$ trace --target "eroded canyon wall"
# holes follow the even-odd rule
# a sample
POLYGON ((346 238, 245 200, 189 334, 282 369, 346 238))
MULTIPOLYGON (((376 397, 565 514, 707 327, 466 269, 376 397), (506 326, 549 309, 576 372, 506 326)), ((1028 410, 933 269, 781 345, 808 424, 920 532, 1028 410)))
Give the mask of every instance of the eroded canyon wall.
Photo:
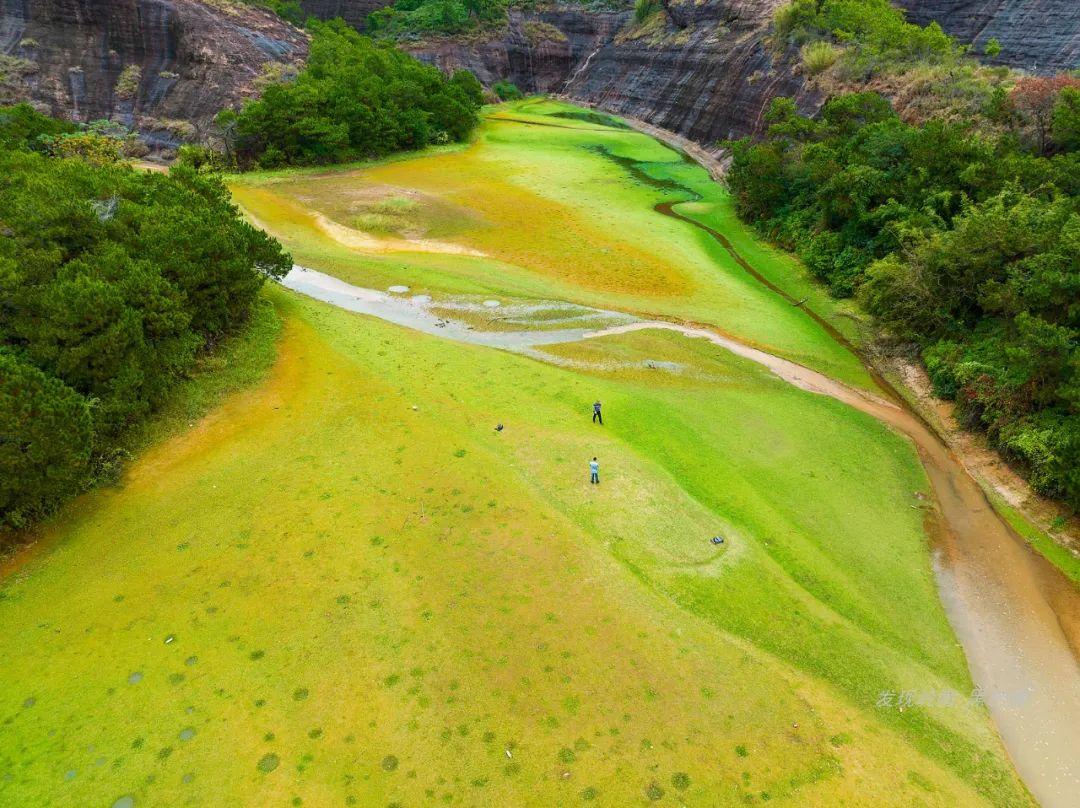
POLYGON ((557 93, 620 114, 631 116, 705 143, 758 130, 769 99, 780 94, 796 97, 804 107, 812 107, 819 101, 792 67, 793 61, 776 56, 765 42, 773 11, 782 0, 668 0, 665 13, 648 26, 631 26, 632 11, 590 11, 572 4, 531 12, 512 11, 507 34, 480 42, 445 41, 419 46, 407 46, 411 52, 446 69, 463 66, 474 71, 485 83, 507 78, 527 92, 557 93))
POLYGON ((998 39, 1003 49, 991 61, 1041 73, 1065 71, 1080 68, 1080 0, 893 0, 898 5, 908 10, 908 20, 923 25, 936 20, 943 29, 963 43, 973 43, 977 52, 981 52, 991 38, 998 39))
POLYGON ((194 0, 0 0, 0 52, 6 55, 5 70, 10 74, 4 85, 9 100, 28 99, 54 114, 82 121, 111 118, 143 132, 151 142, 166 146, 178 141, 190 125, 204 127, 218 111, 251 93, 256 79, 270 62, 302 62, 307 52, 306 36, 267 10, 225 3, 210 6, 194 0))
MULTIPOLYGON (((528 92, 556 93, 667 128, 705 144, 761 130, 763 112, 774 95, 790 95, 809 111, 822 101, 799 74, 797 54, 774 52, 767 42, 773 13, 784 0, 662 0, 666 11, 640 26, 633 24, 629 2, 624 10, 602 10, 568 2, 531 10, 511 9, 505 30, 404 44, 414 54, 445 69, 468 67, 486 84, 506 78, 528 92)), ((225 0, 0 0, 0 102, 26 96, 54 113, 85 120, 108 117, 138 129, 162 146, 175 141, 184 121, 204 128, 216 112, 254 93, 260 74, 273 62, 300 63, 307 53, 306 37, 268 11, 225 0)), ((1047 72, 1080 66, 1080 0, 899 0, 915 22, 937 20, 961 41, 982 46, 992 36, 1002 41, 1001 62, 1047 72)), ((389 0, 303 0, 303 10, 322 18, 340 17, 361 29, 367 14, 389 0)))
MULTIPOLYGON (((823 100, 800 76, 796 53, 774 53, 768 42, 773 13, 785 0, 662 0, 666 13, 643 26, 631 26, 632 11, 599 11, 576 4, 554 5, 533 11, 511 10, 506 31, 484 37, 475 35, 403 46, 418 56, 447 69, 464 67, 474 71, 486 85, 503 78, 512 81, 525 91, 558 93, 614 112, 636 117, 704 143, 759 131, 768 102, 777 95, 793 96, 804 110, 812 110, 823 100)), ((898 0, 913 21, 923 24, 936 20, 963 43, 974 42, 979 50, 991 36, 999 39, 1003 49, 996 62, 1048 73, 1080 67, 1080 0, 898 0)), ((305 0, 305 8, 314 11, 328 5, 352 20, 361 15, 355 9, 382 6, 387 0, 305 0)))

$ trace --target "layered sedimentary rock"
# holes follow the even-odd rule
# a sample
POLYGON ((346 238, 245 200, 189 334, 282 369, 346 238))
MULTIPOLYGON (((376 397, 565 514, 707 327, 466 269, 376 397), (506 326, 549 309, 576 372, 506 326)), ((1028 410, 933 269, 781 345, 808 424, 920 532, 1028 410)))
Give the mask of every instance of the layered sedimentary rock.
POLYGON ((565 93, 618 113, 629 115, 704 143, 759 131, 770 99, 778 95, 793 96, 803 108, 812 108, 820 102, 794 67, 797 61, 774 52, 767 41, 772 13, 781 0, 712 0, 705 2, 671 0, 665 4, 665 16, 649 26, 623 33, 591 54, 591 58, 572 73, 565 88, 565 93))
POLYGON ((221 108, 235 104, 252 92, 256 78, 273 62, 302 62, 307 52, 306 36, 267 10, 222 2, 212 6, 193 0, 0 0, 0 48, 9 71, 19 74, 5 83, 10 100, 24 97, 55 114, 81 121, 110 118, 142 131, 152 141, 165 146, 206 125, 221 108))
POLYGON ((411 53, 448 71, 460 67, 472 70, 485 86, 500 80, 510 80, 527 93, 560 93, 578 67, 585 65, 590 54, 603 45, 611 42, 628 18, 628 12, 594 12, 571 6, 534 12, 510 11, 507 29, 499 35, 460 41, 452 38, 416 45, 404 44, 411 53))
POLYGON ((766 105, 774 95, 791 95, 808 107, 817 102, 789 61, 775 57, 766 40, 773 11, 782 0, 668 0, 664 13, 646 26, 633 26, 631 11, 590 11, 574 4, 530 12, 512 11, 506 34, 478 42, 443 41, 408 47, 413 53, 446 69, 464 67, 472 70, 486 83, 506 78, 527 92, 558 93, 619 114, 632 116, 704 143, 759 130, 766 105))
POLYGON ((923 25, 936 20, 945 31, 963 43, 973 43, 979 53, 992 37, 1001 43, 1001 52, 991 61, 1043 73, 1071 70, 1080 67, 1080 0, 893 0, 908 11, 908 20, 923 25))
MULTIPOLYGON (((445 69, 468 67, 487 85, 505 78, 528 92, 555 93, 649 122, 704 143, 761 130, 763 112, 774 95, 791 95, 808 111, 822 101, 799 75, 797 54, 776 54, 768 40, 773 12, 785 0, 663 0, 664 11, 641 25, 634 24, 629 0, 623 10, 607 10, 571 3, 528 10, 511 9, 505 30, 404 44, 414 54, 445 69)), ((235 104, 256 90, 256 79, 274 62, 301 63, 308 49, 305 36, 268 11, 226 0, 0 0, 0 102, 26 96, 54 113, 85 120, 108 117, 139 129, 161 145, 176 142, 183 121, 203 129, 219 109, 235 104)), ((916 23, 938 20, 949 33, 980 48, 993 36, 1003 44, 998 61, 1046 73, 1080 66, 1080 0, 898 0, 916 23)), ((367 15, 389 0, 302 0, 303 10, 322 18, 340 17, 361 30, 367 15)))

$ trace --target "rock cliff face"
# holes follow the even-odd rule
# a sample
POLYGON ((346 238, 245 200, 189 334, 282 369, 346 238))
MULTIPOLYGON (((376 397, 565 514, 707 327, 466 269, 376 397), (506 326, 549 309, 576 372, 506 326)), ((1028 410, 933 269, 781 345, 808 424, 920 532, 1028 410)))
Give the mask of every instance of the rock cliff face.
POLYGON ((965 43, 974 43, 979 53, 990 38, 998 39, 1002 47, 1001 53, 992 61, 1036 72, 1056 72, 1080 68, 1080 2, 1076 0, 894 0, 896 4, 908 10, 908 20, 923 25, 936 20, 945 31, 965 43))
POLYGON ((8 83, 9 94, 28 99, 58 115, 84 121, 110 117, 142 132, 152 144, 167 146, 178 142, 178 137, 207 124, 218 111, 252 92, 253 83, 268 62, 301 62, 307 55, 307 37, 266 10, 223 3, 212 6, 193 0, 0 0, 0 50, 17 69, 19 79, 8 83))
POLYGON ((654 24, 629 35, 625 31, 589 54, 570 76, 563 92, 618 113, 632 116, 703 143, 759 131, 768 102, 777 95, 793 96, 804 109, 814 108, 820 101, 793 68, 794 61, 774 54, 765 41, 774 11, 783 0, 671 0, 665 3, 667 22, 659 16, 654 24))
POLYGON ((484 84, 505 77, 527 92, 557 93, 616 113, 635 117, 704 143, 757 131, 769 99, 779 94, 795 96, 805 108, 819 102, 787 62, 778 63, 764 41, 773 12, 780 0, 667 0, 665 13, 644 27, 630 26, 632 11, 598 12, 571 5, 533 12, 512 12, 507 35, 478 43, 444 42, 409 48, 415 55, 445 68, 465 67, 474 71, 484 84))
MULTIPOLYGON (((798 74, 796 54, 775 55, 766 43, 774 10, 786 0, 662 0, 665 12, 643 27, 630 26, 632 11, 595 11, 570 3, 533 11, 512 10, 506 32, 484 39, 448 40, 406 47, 417 56, 447 69, 465 67, 476 73, 485 84, 507 78, 527 92, 557 93, 621 114, 632 116, 704 143, 759 131, 769 100, 776 95, 793 96, 804 110, 811 110, 823 101, 798 74)), ((908 10, 909 18, 923 25, 935 19, 962 42, 975 42, 980 49, 991 36, 1003 43, 998 62, 1049 73, 1080 66, 1080 0, 893 0, 908 10)), ((341 13, 354 22, 388 0, 305 0, 305 8, 323 17, 341 13)))
MULTIPOLYGON (((556 93, 663 127, 705 144, 761 129, 763 112, 774 95, 793 95, 805 110, 822 102, 799 74, 795 54, 774 54, 766 43, 773 12, 784 0, 662 0, 665 13, 635 27, 628 1, 625 11, 602 11, 575 4, 553 5, 531 11, 511 10, 507 30, 484 37, 472 36, 407 45, 414 54, 445 69, 468 67, 486 84, 506 78, 528 92, 556 93)), ((175 143, 183 120, 203 128, 218 110, 247 96, 267 62, 302 62, 307 49, 305 36, 269 12, 226 0, 123 0, 0 0, 0 101, 14 93, 31 99, 55 113, 86 121, 107 116, 139 129, 160 145, 175 143)), ((933 19, 962 41, 982 45, 993 36, 1002 43, 1000 62, 1050 72, 1080 66, 1080 0, 896 0, 921 25, 933 19)), ((360 29, 367 14, 390 0, 301 0, 304 10, 323 19, 339 16, 360 29)))

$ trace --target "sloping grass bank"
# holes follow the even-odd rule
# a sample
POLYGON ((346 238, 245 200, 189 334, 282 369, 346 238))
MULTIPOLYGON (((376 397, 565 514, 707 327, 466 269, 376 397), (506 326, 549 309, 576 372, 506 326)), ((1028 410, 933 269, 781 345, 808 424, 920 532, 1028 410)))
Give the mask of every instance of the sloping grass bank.
POLYGON ((148 451, 117 491, 93 495, 55 528, 65 537, 56 550, 1 590, 4 742, 0 750, 0 798, 100 805, 130 794, 138 805, 190 801, 412 804, 433 798, 455 803, 572 804, 595 796, 611 804, 644 803, 659 795, 691 804, 729 804, 789 797, 803 803, 962 804, 1024 802, 983 712, 962 699, 950 708, 877 708, 878 691, 966 689, 970 684, 933 590, 917 513, 906 505, 922 478, 905 444, 868 419, 783 385, 747 363, 669 336, 588 346, 605 360, 666 353, 702 375, 661 377, 646 368, 583 372, 428 337, 275 292, 286 321, 279 360, 268 383, 231 399, 191 430, 148 451), (593 427, 587 405, 598 394, 608 405, 608 426, 593 427), (602 485, 587 485, 585 459, 602 458, 602 485), (822 462, 814 471, 792 460, 809 452, 822 462), (708 540, 719 529, 730 543, 719 552, 708 540))

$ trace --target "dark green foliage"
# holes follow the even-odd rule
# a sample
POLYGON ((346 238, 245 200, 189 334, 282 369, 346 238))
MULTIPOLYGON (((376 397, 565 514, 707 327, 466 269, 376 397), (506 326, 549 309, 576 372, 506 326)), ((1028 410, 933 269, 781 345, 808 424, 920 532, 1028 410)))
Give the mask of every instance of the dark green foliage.
MULTIPOLYGON (((166 400, 173 385, 193 366, 196 356, 244 320, 266 276, 281 276, 291 263, 278 244, 240 219, 221 180, 182 165, 167 175, 138 172, 122 164, 97 165, 82 159, 54 159, 30 151, 37 136, 26 136, 22 148, 0 149, 0 330, 0 349, 5 355, 0 398, 0 527, 23 525, 89 480, 91 467, 107 467, 123 434, 166 400), (42 457, 52 458, 37 476, 28 469, 42 457)), ((35 121, 32 131, 47 127, 35 121)))
POLYGON ((522 92, 514 83, 507 81, 497 81, 492 86, 492 90, 501 101, 509 101, 518 100, 524 97, 522 92))
POLYGON ((77 131, 77 125, 40 114, 28 104, 24 103, 8 107, 0 107, 0 149, 31 149, 45 153, 53 139, 59 136, 77 131))
POLYGON ((501 25, 506 23, 506 0, 398 0, 394 4, 372 12, 366 19, 366 29, 374 34, 403 38, 414 38, 420 35, 460 33, 484 25, 501 25))
POLYGON ((1016 133, 990 138, 958 125, 933 120, 917 127, 901 122, 884 99, 869 92, 830 100, 815 120, 798 115, 791 100, 777 99, 769 113, 770 133, 761 143, 746 139, 732 143, 733 161, 728 179, 739 213, 798 255, 839 296, 857 295, 892 335, 919 346, 938 395, 955 399, 968 426, 982 429, 1008 455, 1024 464, 1036 488, 1080 506, 1080 165, 1079 92, 1064 81, 1045 81, 1035 104, 1003 98, 1001 115, 1016 127, 1016 133), (1052 142, 1030 136, 1032 111, 1053 109, 1052 142))
POLYGON ((299 26, 303 24, 307 16, 301 7, 299 0, 241 0, 248 5, 266 8, 292 24, 299 26))
POLYGON ((78 489, 89 467, 92 433, 88 401, 55 377, 44 372, 0 347, 0 525, 21 527, 78 489))
POLYGON ((1068 151, 1075 151, 1080 150, 1080 90, 1076 87, 1064 87, 1060 93, 1053 108, 1052 117, 1052 137, 1055 143, 1061 148, 1068 151))
POLYGON ((642 23, 655 13, 660 10, 661 6, 659 0, 636 0, 634 8, 634 15, 635 19, 638 23, 642 23))
POLYGON ((447 79, 438 69, 423 64, 388 45, 377 45, 337 20, 327 23, 312 23, 313 36, 307 65, 294 82, 269 85, 260 99, 249 101, 237 115, 228 110, 218 121, 230 133, 231 151, 241 168, 335 163, 377 156, 405 149, 418 149, 434 143, 465 140, 477 124, 481 94, 478 82, 464 70, 447 79))

